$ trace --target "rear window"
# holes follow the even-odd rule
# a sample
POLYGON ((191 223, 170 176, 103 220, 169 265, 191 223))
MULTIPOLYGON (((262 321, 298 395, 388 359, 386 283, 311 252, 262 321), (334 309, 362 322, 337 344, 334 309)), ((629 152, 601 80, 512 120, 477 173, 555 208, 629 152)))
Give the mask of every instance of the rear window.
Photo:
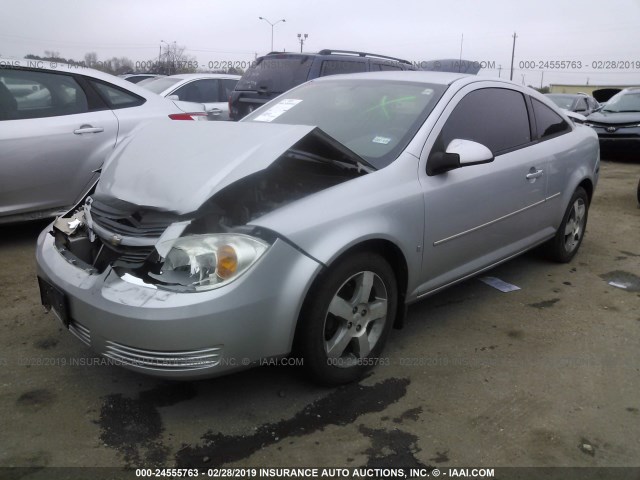
POLYGON ((160 94, 169 88, 183 80, 180 78, 158 78, 148 81, 140 82, 140 86, 142 86, 146 89, 152 91, 153 93, 160 94))
POLYGON ((235 88, 236 90, 255 91, 260 90, 266 93, 282 93, 306 81, 313 61, 313 57, 305 56, 285 57, 271 56, 258 59, 257 64, 248 70, 242 77, 235 88))

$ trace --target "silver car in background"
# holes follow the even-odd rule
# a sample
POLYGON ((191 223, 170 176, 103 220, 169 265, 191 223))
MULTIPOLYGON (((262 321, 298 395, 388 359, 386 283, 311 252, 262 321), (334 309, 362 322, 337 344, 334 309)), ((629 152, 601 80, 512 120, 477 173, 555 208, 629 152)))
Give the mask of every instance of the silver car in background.
POLYGON ((215 122, 150 125, 118 147, 106 164, 96 190, 85 201, 40 234, 37 261, 42 300, 79 339, 113 361, 140 372, 170 378, 197 378, 223 374, 294 352, 301 355, 311 377, 328 385, 358 380, 378 359, 392 327, 402 325, 407 305, 542 244, 555 261, 570 262, 581 244, 599 171, 598 139, 592 129, 572 123, 551 101, 531 89, 504 81, 454 74, 419 72, 381 72, 320 78, 290 90, 237 123, 215 122))
POLYGON ((46 218, 63 212, 79 201, 95 182, 103 162, 119 143, 137 127, 151 120, 207 120, 203 105, 169 101, 120 78, 81 66, 58 64, 50 61, 5 59, 0 58, 0 164, 2 171, 0 178, 0 223, 46 218))
POLYGON ((169 99, 204 104, 210 120, 229 120, 229 98, 241 76, 228 74, 198 73, 196 74, 181 74, 157 78, 140 82, 140 86, 169 99))

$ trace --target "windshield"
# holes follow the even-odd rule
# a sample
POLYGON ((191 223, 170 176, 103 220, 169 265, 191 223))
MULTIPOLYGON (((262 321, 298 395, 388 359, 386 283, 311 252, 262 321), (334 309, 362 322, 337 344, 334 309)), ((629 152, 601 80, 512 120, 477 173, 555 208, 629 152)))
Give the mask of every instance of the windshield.
POLYGON ((155 78, 148 81, 140 82, 138 85, 142 86, 146 89, 158 94, 160 94, 169 88, 182 80, 181 78, 170 78, 166 77, 164 78, 155 78))
POLYGON ((260 90, 269 93, 282 93, 297 85, 306 82, 313 58, 305 55, 287 56, 281 54, 262 58, 242 76, 235 89, 246 91, 256 91, 260 90))
POLYGON ((558 107, 569 110, 573 104, 574 100, 574 97, 570 95, 565 95, 549 94, 546 96, 555 103, 558 107))
POLYGON ((606 112, 640 112, 640 89, 639 91, 627 92, 623 91, 613 96, 602 110, 606 112))
POLYGON ((358 80, 333 80, 307 83, 275 99, 246 117, 243 121, 266 122, 316 126, 347 147, 378 169, 386 166, 396 159, 418 130, 446 89, 445 85, 383 80, 358 80))

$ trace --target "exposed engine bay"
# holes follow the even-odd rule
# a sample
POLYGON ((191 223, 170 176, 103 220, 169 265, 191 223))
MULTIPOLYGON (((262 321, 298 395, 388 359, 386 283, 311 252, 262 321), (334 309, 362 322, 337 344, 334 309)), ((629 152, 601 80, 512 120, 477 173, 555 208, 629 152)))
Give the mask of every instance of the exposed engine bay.
POLYGON ((95 194, 88 197, 83 205, 56 219, 52 233, 56 238, 56 245, 61 254, 70 262, 93 273, 100 273, 110 266, 129 271, 153 272, 163 259, 155 247, 157 241, 170 225, 180 222, 188 224, 182 235, 192 234, 250 232, 257 236, 264 235, 247 225, 253 220, 300 199, 368 173, 371 169, 349 157, 353 153, 317 135, 308 135, 287 151, 268 167, 234 182, 216 193, 195 212, 185 215, 130 204, 114 198, 104 198, 95 194))

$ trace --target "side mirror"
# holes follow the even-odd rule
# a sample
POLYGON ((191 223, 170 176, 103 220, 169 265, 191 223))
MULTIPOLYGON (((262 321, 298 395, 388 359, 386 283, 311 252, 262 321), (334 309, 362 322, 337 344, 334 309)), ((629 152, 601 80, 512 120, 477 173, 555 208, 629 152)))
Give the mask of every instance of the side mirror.
POLYGON ((180 101, 180 99, 178 95, 173 94, 166 97, 167 99, 175 101, 180 101))
POLYGON ((473 141, 460 139, 454 139, 448 145, 445 152, 438 152, 430 156, 427 163, 427 174, 431 176, 462 167, 493 162, 494 158, 493 153, 485 146, 479 143, 473 141))

